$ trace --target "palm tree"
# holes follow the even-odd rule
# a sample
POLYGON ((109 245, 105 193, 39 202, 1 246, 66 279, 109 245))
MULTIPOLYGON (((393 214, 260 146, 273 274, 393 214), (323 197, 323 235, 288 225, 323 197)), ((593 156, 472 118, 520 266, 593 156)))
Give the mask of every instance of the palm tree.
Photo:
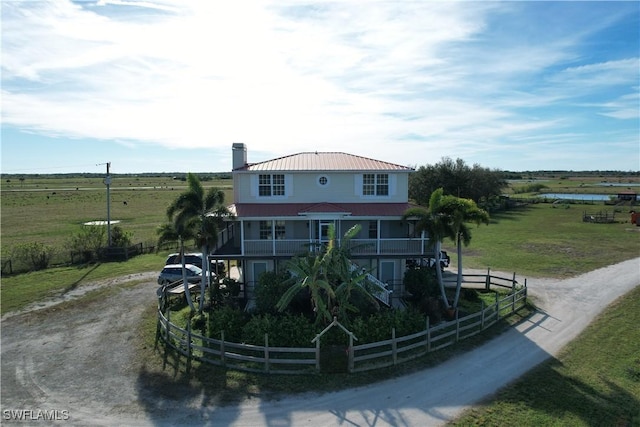
POLYGON ((198 178, 195 174, 187 173, 188 190, 182 193, 167 209, 167 216, 175 223, 189 228, 197 243, 202 249, 202 277, 200 291, 201 295, 199 307, 199 311, 203 311, 204 295, 209 274, 209 263, 208 258, 209 248, 217 242, 219 230, 225 217, 231 216, 224 204, 224 192, 217 188, 210 188, 206 193, 198 178))
POLYGON ((447 226, 452 234, 457 247, 457 279, 455 296, 452 307, 457 308, 459 299, 462 281, 462 244, 468 246, 471 239, 471 232, 466 223, 471 222, 477 225, 483 224, 489 224, 489 213, 483 209, 479 208, 473 200, 448 195, 441 198, 437 211, 447 223, 447 226))
POLYGON ((419 207, 407 209, 402 218, 407 219, 413 218, 417 219, 415 226, 416 232, 425 232, 429 239, 430 246, 434 251, 436 274, 442 300, 446 309, 450 308, 446 294, 440 265, 441 247, 442 240, 447 237, 454 237, 453 231, 447 218, 439 212, 440 205, 443 197, 443 188, 438 188, 431 194, 428 209, 419 207))
POLYGON ((314 311, 316 315, 316 322, 330 323, 334 316, 339 316, 344 321, 348 321, 348 313, 358 311, 351 301, 352 297, 356 293, 364 295, 366 299, 377 305, 375 299, 364 284, 367 273, 355 267, 350 260, 349 242, 360 230, 360 226, 356 225, 346 232, 342 240, 342 244, 338 246, 335 236, 335 228, 330 226, 328 232, 329 241, 323 252, 317 255, 308 254, 302 257, 297 257, 289 261, 287 266, 292 275, 292 285, 281 298, 277 305, 278 310, 283 311, 301 290, 308 289, 314 311))
POLYGON ((326 269, 329 281, 335 288, 336 305, 334 307, 334 314, 338 316, 344 322, 349 323, 349 313, 357 313, 358 309, 352 302, 354 295, 362 295, 366 300, 377 308, 380 307, 372 293, 381 289, 370 289, 373 287, 378 287, 378 285, 367 282, 366 278, 369 272, 356 266, 351 260, 350 241, 357 236, 361 229, 361 224, 356 224, 343 235, 340 246, 336 245, 335 230, 331 225, 328 230, 329 242, 327 250, 326 269))
POLYGON ((283 295, 275 307, 280 311, 284 311, 296 295, 302 290, 307 289, 309 292, 312 305, 316 318, 317 323, 324 321, 328 323, 332 321, 332 307, 335 294, 325 275, 324 267, 326 252, 323 256, 308 254, 304 256, 293 258, 287 262, 287 267, 292 275, 291 279, 292 285, 283 295))
POLYGON ((191 297, 186 274, 184 251, 184 240, 195 237, 192 233, 192 227, 186 226, 182 224, 174 222, 170 222, 160 226, 157 231, 159 235, 157 246, 159 248, 165 243, 178 241, 180 246, 183 281, 185 297, 192 312, 195 311, 191 297))

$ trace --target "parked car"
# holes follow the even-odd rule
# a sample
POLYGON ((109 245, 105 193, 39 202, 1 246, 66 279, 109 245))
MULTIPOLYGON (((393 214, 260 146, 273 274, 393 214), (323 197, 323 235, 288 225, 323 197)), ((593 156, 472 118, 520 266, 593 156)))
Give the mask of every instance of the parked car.
MULTIPOLYGON (((160 273, 157 281, 159 285, 165 286, 169 284, 183 279, 182 266, 181 264, 171 264, 165 265, 160 273)), ((200 267, 190 264, 185 264, 187 279, 188 283, 200 283, 202 279, 202 270, 200 267)))
MULTIPOLYGON (((185 253, 185 263, 199 266, 200 268, 202 265, 202 253, 185 253)), ((225 266, 224 261, 218 260, 211 260, 211 270, 218 275, 222 276, 225 271, 225 266)), ((181 258, 179 253, 172 253, 166 258, 165 264, 181 264, 181 258)))
MULTIPOLYGON (((413 268, 434 267, 436 262, 436 257, 431 257, 429 258, 424 258, 411 260, 407 260, 407 265, 409 268, 413 268)), ((442 271, 450 265, 450 257, 446 251, 440 251, 440 267, 442 271)))
MULTIPOLYGON (((449 267, 450 263, 450 257, 446 251, 441 251, 440 254, 440 265, 442 272, 447 267, 449 267)), ((432 267, 434 266, 436 262, 436 258, 435 257, 431 257, 430 259, 429 257, 429 266, 432 267)))

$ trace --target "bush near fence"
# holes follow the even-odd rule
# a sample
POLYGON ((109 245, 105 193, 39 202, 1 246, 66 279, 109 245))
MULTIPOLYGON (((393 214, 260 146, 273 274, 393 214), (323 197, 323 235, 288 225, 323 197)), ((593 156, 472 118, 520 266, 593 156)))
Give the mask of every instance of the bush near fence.
MULTIPOLYGON (((84 264, 93 261, 123 261, 138 255, 152 253, 156 251, 156 246, 150 244, 139 243, 124 247, 119 247, 103 248, 99 249, 97 255, 84 253, 76 251, 55 251, 51 259, 47 268, 84 264)), ((25 273, 33 270, 22 260, 11 258, 0 260, 1 275, 9 275, 25 273)), ((178 251, 178 244, 164 244, 160 250, 168 250, 178 251)))
MULTIPOLYGON (((483 307, 479 312, 459 317, 457 312, 453 320, 431 325, 427 316, 424 330, 407 336, 397 337, 392 328, 389 339, 373 343, 357 344, 357 338, 334 319, 334 324, 345 331, 345 345, 341 349, 346 365, 343 370, 352 373, 378 369, 395 365, 415 359, 429 353, 452 345, 459 341, 472 337, 495 324, 502 318, 512 315, 527 304, 527 284, 519 285, 515 279, 515 273, 512 279, 491 275, 465 275, 464 284, 474 289, 491 290, 496 287, 509 288, 508 294, 501 298, 497 292, 495 303, 483 307)), ((208 338, 192 330, 190 322, 183 328, 171 322, 169 309, 166 313, 158 309, 156 342, 164 342, 165 358, 168 352, 173 351, 184 357, 188 371, 194 360, 241 371, 275 374, 304 374, 330 371, 321 362, 324 353, 337 351, 335 346, 321 347, 320 333, 310 340, 310 348, 284 347, 270 347, 269 338, 265 333, 264 345, 250 345, 226 341, 222 331, 220 339, 208 338)))

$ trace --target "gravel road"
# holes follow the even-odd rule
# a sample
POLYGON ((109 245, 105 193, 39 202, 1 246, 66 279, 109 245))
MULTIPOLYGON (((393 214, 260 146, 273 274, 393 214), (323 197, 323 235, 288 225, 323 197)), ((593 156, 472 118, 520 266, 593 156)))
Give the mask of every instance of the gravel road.
POLYGON ((99 425, 158 426, 170 425, 253 426, 440 426, 546 359, 552 357, 581 332, 607 305, 640 284, 640 257, 566 280, 528 278, 529 294, 542 309, 524 323, 481 346, 431 369, 364 387, 329 393, 294 395, 277 400, 254 397, 232 405, 219 405, 210 397, 190 389, 157 391, 147 388, 148 381, 129 345, 138 338, 135 326, 144 309, 155 302, 155 273, 125 277, 80 288, 65 296, 4 317, 1 322, 1 424, 11 424, 20 413, 28 418, 19 425, 99 425), (81 297, 87 290, 131 280, 144 280, 138 285, 122 288, 106 301, 78 304, 64 310, 56 309, 57 302, 81 297), (110 327, 109 319, 117 319, 118 328, 110 327), (58 420, 44 422, 41 418, 54 416, 58 420))

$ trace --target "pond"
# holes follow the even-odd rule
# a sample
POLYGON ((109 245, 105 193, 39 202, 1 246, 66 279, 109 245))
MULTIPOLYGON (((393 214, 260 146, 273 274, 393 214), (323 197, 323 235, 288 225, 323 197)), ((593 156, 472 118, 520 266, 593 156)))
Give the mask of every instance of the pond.
POLYGON ((607 201, 616 195, 594 194, 582 194, 560 193, 544 193, 538 195, 538 197, 554 199, 569 200, 595 201, 607 201))

